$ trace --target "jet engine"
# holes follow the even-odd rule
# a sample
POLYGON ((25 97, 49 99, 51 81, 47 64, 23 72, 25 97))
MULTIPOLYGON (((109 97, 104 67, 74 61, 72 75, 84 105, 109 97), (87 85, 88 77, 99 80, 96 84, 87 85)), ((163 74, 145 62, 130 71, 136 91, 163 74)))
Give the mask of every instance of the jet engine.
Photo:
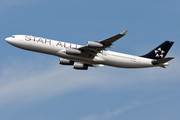
POLYGON ((68 48, 66 48, 66 54, 75 55, 80 55, 81 53, 81 51, 76 49, 68 48))
POLYGON ((102 48, 103 46, 104 45, 98 42, 92 41, 88 41, 88 47, 97 48, 102 48))
POLYGON ((74 67, 72 68, 79 70, 87 70, 88 69, 88 65, 81 63, 74 63, 74 67))
POLYGON ((66 65, 73 65, 74 63, 74 61, 69 60, 61 58, 59 60, 59 64, 66 65))

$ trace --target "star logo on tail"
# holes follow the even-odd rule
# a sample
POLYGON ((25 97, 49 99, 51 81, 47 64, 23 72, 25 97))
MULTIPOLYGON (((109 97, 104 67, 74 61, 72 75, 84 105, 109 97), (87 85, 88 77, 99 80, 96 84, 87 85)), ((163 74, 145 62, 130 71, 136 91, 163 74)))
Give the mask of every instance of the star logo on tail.
POLYGON ((158 50, 154 50, 155 54, 155 57, 159 57, 163 58, 165 52, 160 48, 156 49, 158 50))

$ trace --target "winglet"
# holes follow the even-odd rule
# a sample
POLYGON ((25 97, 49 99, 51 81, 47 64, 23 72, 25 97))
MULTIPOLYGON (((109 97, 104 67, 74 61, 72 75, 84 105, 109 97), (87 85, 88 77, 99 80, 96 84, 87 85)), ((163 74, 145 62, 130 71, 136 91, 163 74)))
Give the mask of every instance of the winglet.
POLYGON ((125 34, 129 31, 127 30, 126 30, 121 33, 119 34, 125 35, 127 35, 125 34))

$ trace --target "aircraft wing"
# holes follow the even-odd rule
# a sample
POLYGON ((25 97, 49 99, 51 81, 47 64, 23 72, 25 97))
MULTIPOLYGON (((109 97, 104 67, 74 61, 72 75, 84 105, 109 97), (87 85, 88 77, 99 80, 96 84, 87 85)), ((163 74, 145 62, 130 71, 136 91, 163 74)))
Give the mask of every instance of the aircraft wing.
POLYGON ((121 33, 111 37, 101 41, 98 41, 103 44, 107 47, 110 47, 113 43, 114 42, 119 39, 125 35, 127 35, 125 34, 129 31, 127 30, 126 30, 121 33))
POLYGON ((124 36, 129 31, 127 30, 126 30, 121 33, 111 37, 104 40, 99 41, 95 41, 91 42, 91 46, 88 41, 88 45, 86 46, 84 46, 78 49, 82 51, 82 55, 84 56, 85 55, 90 55, 90 54, 94 56, 99 52, 102 50, 105 50, 108 46, 110 49, 111 44, 112 46, 114 42, 124 36))

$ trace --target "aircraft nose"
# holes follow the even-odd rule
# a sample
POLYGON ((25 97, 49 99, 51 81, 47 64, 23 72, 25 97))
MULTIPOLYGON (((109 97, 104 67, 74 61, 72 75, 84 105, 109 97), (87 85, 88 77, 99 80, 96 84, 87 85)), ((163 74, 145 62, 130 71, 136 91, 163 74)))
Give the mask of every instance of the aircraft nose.
POLYGON ((7 40, 5 41, 9 43, 13 40, 9 37, 4 40, 7 40))
POLYGON ((10 41, 9 37, 5 39, 8 43, 9 39, 10 41))

